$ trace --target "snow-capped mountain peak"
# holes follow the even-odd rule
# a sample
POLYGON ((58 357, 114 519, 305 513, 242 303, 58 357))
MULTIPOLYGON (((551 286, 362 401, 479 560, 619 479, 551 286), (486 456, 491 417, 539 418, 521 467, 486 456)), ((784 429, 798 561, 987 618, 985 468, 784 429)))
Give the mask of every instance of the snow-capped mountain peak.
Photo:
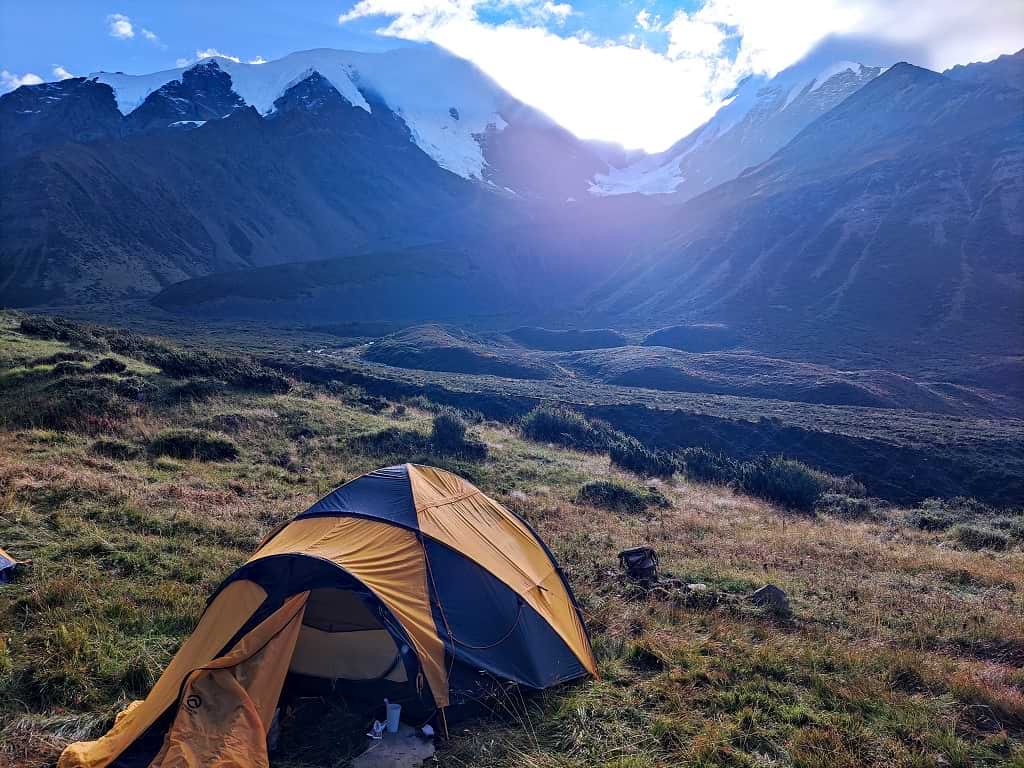
POLYGON ((697 195, 718 184, 736 177, 745 169, 766 160, 811 122, 838 104, 885 70, 842 59, 822 67, 820 63, 802 62, 770 78, 755 76, 743 80, 727 101, 709 121, 664 152, 644 157, 627 165, 596 176, 589 192, 598 196, 634 193, 649 194, 676 194, 684 199, 697 195))
POLYGON ((486 162, 479 138, 489 131, 501 131, 506 125, 502 112, 512 98, 473 65, 432 46, 418 46, 377 53, 322 49, 298 52, 270 62, 251 64, 214 56, 189 66, 145 75, 99 72, 89 77, 112 87, 120 112, 127 115, 142 105, 147 97, 170 82, 182 80, 185 72, 215 65, 230 76, 233 91, 248 105, 265 115, 273 111, 275 100, 315 71, 328 81, 347 102, 371 113, 372 106, 363 93, 372 92, 406 122, 414 142, 443 168, 467 179, 483 179, 486 162))

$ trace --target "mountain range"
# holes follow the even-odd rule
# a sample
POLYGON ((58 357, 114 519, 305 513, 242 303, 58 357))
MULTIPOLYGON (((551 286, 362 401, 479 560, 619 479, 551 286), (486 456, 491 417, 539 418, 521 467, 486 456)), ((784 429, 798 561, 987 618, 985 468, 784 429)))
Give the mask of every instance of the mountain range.
POLYGON ((939 73, 912 66, 806 61, 769 78, 748 78, 710 121, 655 156, 618 152, 579 139, 507 92, 470 64, 429 45, 373 54, 316 49, 258 65, 211 57, 192 66, 140 76, 106 73, 20 88, 0 98, 0 305, 51 306, 144 299, 175 313, 334 322, 357 319, 458 320, 487 323, 499 318, 541 318, 556 324, 605 323, 641 328, 691 322, 726 323, 748 346, 817 359, 830 356, 852 364, 917 360, 933 366, 966 354, 994 364, 1020 358, 1024 299, 1021 264, 1024 235, 1024 52, 939 73))

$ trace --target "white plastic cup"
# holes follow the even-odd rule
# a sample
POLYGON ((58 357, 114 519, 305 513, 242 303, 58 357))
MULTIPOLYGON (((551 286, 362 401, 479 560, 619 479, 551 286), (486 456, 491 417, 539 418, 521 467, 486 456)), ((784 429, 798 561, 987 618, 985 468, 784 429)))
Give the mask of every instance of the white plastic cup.
POLYGON ((388 733, 394 734, 398 732, 400 719, 401 705, 393 703, 388 703, 386 707, 387 723, 387 729, 388 733))

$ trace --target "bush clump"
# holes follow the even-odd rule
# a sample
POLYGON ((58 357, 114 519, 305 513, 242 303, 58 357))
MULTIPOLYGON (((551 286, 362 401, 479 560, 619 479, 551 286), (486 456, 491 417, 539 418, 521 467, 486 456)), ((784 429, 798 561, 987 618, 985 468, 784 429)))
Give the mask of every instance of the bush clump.
POLYGON ((118 381, 107 377, 89 376, 72 376, 58 378, 40 389, 25 396, 16 409, 8 408, 0 417, 13 427, 36 428, 91 433, 107 431, 118 422, 128 417, 132 411, 130 399, 121 393, 118 381))
POLYGON ((679 461, 670 453, 664 451, 649 449, 639 441, 630 436, 623 435, 609 447, 609 454, 611 462, 618 466, 643 476, 654 477, 669 477, 680 469, 679 461))
POLYGON ((221 380, 208 378, 192 378, 170 388, 168 392, 168 398, 172 400, 185 400, 204 401, 223 393, 227 388, 227 384, 221 380))
POLYGON ((739 488, 751 495, 800 511, 812 512, 818 499, 829 487, 829 477, 814 470, 800 462, 779 456, 772 457, 762 456, 754 460, 740 464, 738 483, 739 488))
POLYGON ((51 375, 55 377, 68 376, 78 376, 86 373, 89 369, 82 363, 71 361, 60 361, 55 364, 51 370, 51 375))
POLYGON ((141 452, 140 448, 133 444, 123 440, 114 438, 101 437, 92 443, 91 450, 95 453, 110 459, 119 460, 126 460, 138 457, 141 452))
POLYGON ((701 447, 690 447, 680 452, 679 458, 684 474, 692 480, 708 483, 723 484, 735 483, 739 476, 739 462, 714 451, 701 447))
POLYGON ((180 459, 193 459, 201 461, 231 461, 239 457, 239 450, 236 444, 226 436, 195 429, 170 429, 160 433, 150 442, 149 451, 153 457, 167 456, 180 459))
POLYGON ((829 475, 822 473, 826 479, 828 484, 828 492, 841 495, 855 499, 863 499, 867 494, 867 490, 863 483, 848 475, 840 477, 829 475))
POLYGON ((456 447, 464 443, 466 434, 467 424, 455 410, 447 409, 434 417, 432 428, 432 442, 439 447, 456 447))
POLYGON ((106 340, 83 325, 58 317, 27 316, 20 321, 19 330, 26 335, 43 339, 61 341, 76 347, 88 349, 105 350, 109 348, 106 340))
POLYGON ((91 359, 88 354, 77 351, 72 351, 68 352, 59 352, 51 355, 33 359, 27 365, 27 367, 33 367, 50 365, 51 366, 61 362, 87 362, 91 359))
POLYGON ((1010 538, 1005 534, 984 526, 969 524, 957 524, 949 532, 955 542, 966 549, 975 550, 982 550, 1005 551, 1010 545, 1010 538))
POLYGON ((633 487, 614 481, 593 481, 582 486, 576 497, 577 502, 584 503, 607 509, 635 514, 640 513, 652 506, 667 507, 670 502, 657 490, 633 487))
POLYGON ((995 515, 995 511, 987 505, 975 499, 966 497, 955 497, 950 499, 929 498, 922 501, 909 514, 909 523, 920 530, 934 532, 945 531, 960 523, 969 523, 979 521, 988 521, 995 515))
POLYGON ((91 369, 93 373, 106 374, 120 374, 127 370, 127 365, 121 361, 110 357, 106 357, 97 362, 91 369))
POLYGON ((389 427, 381 431, 352 438, 349 442, 351 448, 360 453, 372 456, 397 456, 407 458, 428 453, 430 448, 430 439, 418 432, 394 427, 389 427))
POLYGON ((739 461, 704 448, 689 448, 679 453, 683 469, 688 478, 699 481, 728 485, 746 493, 789 508, 812 513, 820 498, 827 492, 842 496, 835 489, 859 492, 864 488, 850 478, 836 478, 813 469, 800 462, 782 457, 762 455, 750 461, 739 461))
POLYGON ((223 381, 232 387, 270 394, 287 392, 290 387, 288 379, 280 372, 269 368, 248 357, 207 352, 208 351, 167 348, 154 351, 147 355, 146 360, 171 378, 210 378, 223 381))
POLYGON ((602 451, 609 447, 614 431, 605 424, 588 419, 581 413, 565 406, 546 404, 534 408, 520 420, 520 430, 526 438, 541 442, 550 442, 586 451, 602 451))
POLYGON ((114 379, 103 379, 112 383, 116 392, 121 396, 130 400, 139 402, 150 399, 157 393, 158 389, 157 385, 141 376, 135 375, 114 379))
POLYGON ((880 500, 854 497, 842 493, 826 492, 818 499, 816 506, 817 511, 847 520, 875 520, 879 519, 884 508, 880 500))
POLYGON ((433 419, 431 438, 431 443, 435 451, 442 454, 449 454, 474 459, 482 459, 487 457, 487 446, 480 441, 466 436, 467 424, 458 412, 451 408, 440 411, 433 419))

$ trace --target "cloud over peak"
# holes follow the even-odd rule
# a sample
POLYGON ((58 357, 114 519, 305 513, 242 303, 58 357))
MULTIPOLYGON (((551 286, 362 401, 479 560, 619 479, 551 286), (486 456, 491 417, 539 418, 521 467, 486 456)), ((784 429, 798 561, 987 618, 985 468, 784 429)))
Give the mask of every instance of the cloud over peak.
POLYGON ((23 85, 37 85, 44 82, 40 76, 34 73, 29 72, 22 75, 18 75, 3 68, 0 72, 0 92, 5 93, 15 89, 23 85))
POLYGON ((108 34, 112 37, 125 40, 135 38, 135 32, 134 27, 129 17, 120 13, 115 13, 107 16, 108 30, 108 34))
MULTIPOLYGON (((582 137, 612 140, 653 151, 665 148, 710 117, 741 79, 752 74, 773 75, 800 60, 826 40, 838 38, 870 39, 879 45, 863 49, 865 57, 880 47, 938 70, 965 61, 988 59, 1019 48, 1019 30, 1024 28, 1024 4, 1017 0, 974 0, 922 5, 916 0, 710 0, 697 0, 696 8, 679 10, 663 19, 641 3, 639 12, 611 4, 564 3, 547 0, 360 0, 338 16, 340 25, 378 18, 377 35, 435 43, 474 63, 518 98, 537 107, 582 137), (616 11, 632 31, 610 33, 598 20, 616 11)), ((866 60, 866 64, 890 64, 895 62, 866 60)))

